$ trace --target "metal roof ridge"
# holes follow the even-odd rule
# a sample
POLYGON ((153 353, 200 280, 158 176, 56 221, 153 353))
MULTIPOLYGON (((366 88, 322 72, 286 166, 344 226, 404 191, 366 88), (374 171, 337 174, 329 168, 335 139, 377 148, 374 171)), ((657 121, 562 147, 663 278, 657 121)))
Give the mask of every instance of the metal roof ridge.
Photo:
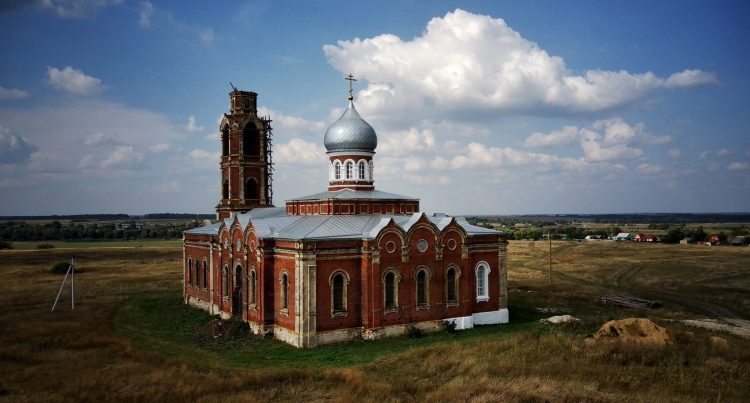
MULTIPOLYGON (((302 236, 301 235, 300 239, 304 239, 305 238, 316 230, 326 222, 331 218, 329 217, 333 217, 333 215, 329 215, 331 216, 326 216, 325 217, 324 221, 323 219, 319 224, 309 231, 302 236)), ((316 217, 314 216, 302 216, 306 218, 311 217, 316 217)), ((299 221, 295 221, 295 224, 300 221, 301 221, 300 219, 299 221)), ((324 216, 318 216, 320 217, 324 217, 324 216)))

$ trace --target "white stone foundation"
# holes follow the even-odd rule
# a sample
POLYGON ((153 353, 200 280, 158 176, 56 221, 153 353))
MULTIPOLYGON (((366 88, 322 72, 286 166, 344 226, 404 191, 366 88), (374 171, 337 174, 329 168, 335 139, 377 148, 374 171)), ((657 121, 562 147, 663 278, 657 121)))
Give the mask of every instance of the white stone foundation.
POLYGON ((355 328, 339 329, 330 331, 320 332, 316 333, 317 343, 318 346, 343 342, 351 340, 362 337, 362 327, 357 327, 355 328))
POLYGON ((300 340, 299 333, 281 326, 275 325, 273 327, 273 337, 279 340, 298 348, 300 347, 300 340))
POLYGON ((195 308, 197 308, 210 313, 210 304, 207 302, 203 300, 193 297, 189 296, 185 296, 185 303, 195 308))

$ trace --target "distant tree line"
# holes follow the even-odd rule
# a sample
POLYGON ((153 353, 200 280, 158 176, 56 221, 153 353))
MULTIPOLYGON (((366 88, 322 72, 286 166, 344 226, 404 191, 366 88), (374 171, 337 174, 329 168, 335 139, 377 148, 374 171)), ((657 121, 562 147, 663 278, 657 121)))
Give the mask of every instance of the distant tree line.
POLYGON ((43 224, 39 223, 13 222, 15 221, 0 222, 0 240, 11 241, 44 241, 57 240, 64 241, 87 240, 124 240, 147 239, 172 239, 181 238, 183 231, 196 227, 201 223, 196 220, 183 223, 158 223, 136 228, 135 222, 98 224, 94 223, 78 223, 62 224, 58 221, 43 224))
POLYGON ((531 228, 521 228, 517 229, 511 228, 501 230, 506 233, 507 238, 513 240, 534 240, 547 239, 547 233, 551 234, 552 239, 582 239, 588 236, 599 236, 605 239, 615 235, 620 232, 620 227, 614 227, 595 229, 589 229, 572 226, 566 226, 562 227, 555 227, 552 229, 535 227, 531 228))
POLYGON ((512 226, 517 223, 530 223, 552 225, 566 225, 584 222, 595 223, 609 223, 618 225, 627 224, 676 224, 705 223, 750 223, 750 213, 657 213, 647 214, 560 214, 538 215, 491 215, 475 216, 478 220, 499 223, 508 226, 512 226))
POLYGON ((82 214, 80 215, 61 215, 39 216, 0 216, 0 220, 24 220, 28 221, 33 220, 67 220, 76 221, 99 220, 125 220, 130 218, 130 216, 126 214, 82 214))
POLYGON ((52 220, 59 221, 64 221, 68 220, 81 222, 90 221, 110 221, 117 220, 119 221, 131 219, 183 219, 187 220, 196 219, 214 219, 216 214, 199 214, 177 213, 152 213, 139 216, 140 215, 117 214, 90 214, 68 215, 32 216, 0 216, 0 220, 30 221, 37 220, 43 220, 48 221, 52 220))
POLYGON ((142 218, 149 219, 209 219, 215 219, 216 215, 214 214, 198 214, 176 213, 153 213, 149 214, 145 214, 142 218))

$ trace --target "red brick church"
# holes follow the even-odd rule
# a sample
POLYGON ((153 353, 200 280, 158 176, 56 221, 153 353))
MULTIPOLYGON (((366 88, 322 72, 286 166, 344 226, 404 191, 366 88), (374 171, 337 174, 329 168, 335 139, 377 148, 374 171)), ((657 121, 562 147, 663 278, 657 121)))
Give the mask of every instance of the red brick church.
POLYGON ((507 242, 501 232, 470 225, 464 218, 420 212, 419 199, 376 190, 374 184, 374 157, 378 139, 373 128, 356 112, 350 90, 348 109, 325 133, 330 183, 326 191, 285 201, 285 207, 272 207, 271 119, 257 115, 257 93, 234 90, 230 94, 230 108, 221 121, 221 199, 216 208, 218 222, 184 232, 184 302, 225 318, 234 317, 248 322, 253 333, 271 335, 294 346, 307 348, 358 338, 373 339, 404 334, 413 326, 425 331, 441 329, 445 322, 454 322, 459 330, 479 325, 508 322, 507 298, 507 242))

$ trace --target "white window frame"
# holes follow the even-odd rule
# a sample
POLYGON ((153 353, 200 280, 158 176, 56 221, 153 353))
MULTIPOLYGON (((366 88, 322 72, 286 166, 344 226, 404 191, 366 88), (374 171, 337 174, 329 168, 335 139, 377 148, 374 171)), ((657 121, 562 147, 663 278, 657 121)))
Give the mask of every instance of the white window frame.
POLYGON ((389 268, 384 272, 381 280, 383 289, 383 307, 385 313, 397 312, 399 308, 399 285, 401 277, 398 271, 394 268, 389 268), (394 281, 393 288, 393 299, 394 305, 389 307, 386 303, 387 301, 386 297, 387 289, 387 285, 386 278, 389 273, 392 273, 394 281))
POLYGON ((424 266, 419 266, 414 273, 415 295, 414 293, 416 308, 418 310, 425 309, 429 309, 430 305, 430 282, 432 277, 431 272, 428 267, 424 266), (423 272, 425 276, 424 290, 425 294, 425 299, 423 303, 419 304, 419 296, 418 275, 423 272))
POLYGON ((367 173, 368 169, 367 168, 367 164, 365 160, 359 160, 357 164, 357 178, 360 180, 367 180, 367 173))
POLYGON ((490 266, 487 262, 483 261, 478 263, 475 267, 476 287, 476 298, 477 302, 485 301, 489 301, 489 274, 491 271, 490 266), (480 287, 481 284, 484 287, 480 287), (479 269, 484 269, 483 271, 479 269))
POLYGON ((337 270, 329 277, 329 283, 331 291, 331 313, 332 317, 341 316, 347 316, 348 306, 347 300, 348 298, 348 286, 350 279, 348 273, 342 270, 337 270), (343 310, 335 310, 334 303, 334 279, 339 275, 341 275, 343 279, 342 290, 342 298, 343 310))

